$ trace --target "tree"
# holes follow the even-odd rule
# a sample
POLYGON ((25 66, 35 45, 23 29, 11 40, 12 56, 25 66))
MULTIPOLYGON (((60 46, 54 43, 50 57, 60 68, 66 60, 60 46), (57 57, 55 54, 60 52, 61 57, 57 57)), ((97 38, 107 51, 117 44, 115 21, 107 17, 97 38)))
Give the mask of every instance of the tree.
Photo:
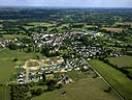
POLYGON ((16 50, 18 47, 14 44, 16 43, 10 43, 8 46, 8 48, 12 50, 16 50))
POLYGON ((12 84, 11 86, 10 84, 11 90, 11 100, 30 100, 31 96, 30 98, 30 95, 28 95, 29 90, 29 86, 27 85, 22 85, 12 84))
POLYGON ((38 96, 42 94, 43 93, 43 89, 42 88, 38 88, 36 89, 32 89, 31 92, 32 96, 38 96))
POLYGON ((55 80, 49 80, 49 82, 48 80, 46 84, 48 88, 47 90, 50 91, 54 90, 56 87, 56 85, 57 81, 55 80))
POLYGON ((44 72, 43 71, 42 78, 43 76, 43 81, 46 81, 46 76, 44 72))
POLYGON ((50 32, 57 33, 58 31, 59 30, 55 27, 51 29, 50 32))
POLYGON ((112 88, 109 86, 107 86, 104 90, 104 92, 109 93, 111 92, 112 88))

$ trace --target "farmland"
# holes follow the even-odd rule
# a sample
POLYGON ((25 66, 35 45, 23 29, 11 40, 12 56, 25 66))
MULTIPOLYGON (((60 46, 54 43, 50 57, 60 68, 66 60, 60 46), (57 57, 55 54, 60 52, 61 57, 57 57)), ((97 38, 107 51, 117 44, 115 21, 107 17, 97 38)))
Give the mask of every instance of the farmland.
POLYGON ((34 53, 26 53, 14 50, 14 51, 6 49, 0 49, 1 50, 0 53, 0 57, 1 55, 0 60, 0 74, 1 72, 0 77, 0 83, 8 82, 10 80, 11 76, 11 74, 12 76, 14 72, 15 74, 15 66, 23 64, 25 60, 26 62, 26 60, 34 57, 37 55, 34 53), (17 58, 19 60, 15 62, 15 61, 12 60, 17 58))
POLYGON ((123 29, 121 28, 117 28, 107 27, 103 27, 102 29, 107 31, 108 32, 112 32, 119 33, 123 31, 123 29))
POLYGON ((116 68, 120 70, 127 76, 129 76, 127 77, 131 79, 132 75, 132 61, 131 63, 132 59, 132 56, 124 56, 126 55, 118 57, 114 57, 106 58, 106 59, 110 65, 111 65, 116 68))
POLYGON ((4 37, 1 38, 6 39, 13 40, 17 38, 21 38, 20 39, 28 36, 24 35, 19 34, 21 35, 18 34, 9 35, 11 34, 9 34, 7 35, 8 34, 2 36, 4 37))
POLYGON ((4 86, 0 86, 0 100, 10 100, 10 94, 9 87, 4 86))
POLYGON ((70 9, 58 9, 41 8, 43 9, 36 8, 32 9, 28 8, 22 8, 18 9, 14 8, 12 9, 8 8, 1 8, 0 13, 0 100, 9 100, 9 96, 11 100, 80 100, 132 100, 132 56, 127 55, 131 55, 132 47, 132 10, 130 9, 70 9))
POLYGON ((131 94, 132 92, 131 80, 130 80, 122 73, 109 65, 102 62, 102 61, 97 60, 93 60, 89 62, 92 66, 94 68, 109 82, 113 87, 114 88, 126 99, 129 100, 131 100, 132 98, 131 94))
POLYGON ((33 100, 50 100, 54 98, 54 100, 88 100, 86 99, 93 100, 119 100, 119 99, 113 92, 109 93, 106 93, 102 90, 106 87, 106 83, 105 85, 102 80, 98 78, 94 79, 95 78, 84 78, 82 79, 81 79, 73 83, 68 85, 61 89, 50 92, 47 92, 37 97, 33 98, 33 100), (66 91, 66 94, 64 95, 61 93, 64 91, 66 91))
POLYGON ((120 57, 112 57, 108 58, 109 62, 115 65, 121 66, 124 67, 132 67, 132 56, 122 56, 120 57))

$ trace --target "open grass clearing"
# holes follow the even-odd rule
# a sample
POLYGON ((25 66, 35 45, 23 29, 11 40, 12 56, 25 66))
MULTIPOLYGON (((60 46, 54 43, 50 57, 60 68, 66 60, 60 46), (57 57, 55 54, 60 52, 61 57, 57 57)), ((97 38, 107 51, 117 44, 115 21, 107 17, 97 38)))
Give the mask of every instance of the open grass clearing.
POLYGON ((85 78, 81 79, 73 83, 66 86, 61 89, 49 92, 46 92, 41 95, 37 97, 33 98, 33 100, 53 100, 51 99, 58 100, 119 100, 119 99, 113 92, 111 93, 106 93, 103 91, 104 85, 105 84, 101 82, 103 82, 101 79, 97 78, 96 79, 92 78, 85 78), (64 95, 62 95, 63 90, 64 91, 66 91, 66 94, 64 95))
POLYGON ((13 40, 17 38, 21 38, 28 37, 26 35, 16 34, 11 34, 13 35, 7 34, 5 36, 4 34, 2 38, 4 39, 8 39, 13 40))
POLYGON ((107 58, 111 64, 112 64, 124 67, 132 67, 132 56, 128 56, 124 55, 126 56, 114 57, 107 58))
POLYGON ((122 96, 125 96, 123 97, 127 100, 132 100, 132 94, 131 96, 132 92, 132 81, 127 78, 126 75, 125 75, 119 71, 112 67, 107 64, 104 63, 104 62, 97 60, 92 60, 89 62, 92 66, 93 67, 108 81, 122 96))
POLYGON ((4 86, 0 86, 0 100, 10 100, 10 96, 9 87, 4 86))
POLYGON ((9 81, 9 80, 13 74, 13 72, 14 74, 16 70, 15 67, 19 65, 24 64, 25 61, 32 58, 35 58, 37 54, 33 53, 27 53, 14 50, 13 51, 8 49, 0 49, 0 83, 4 83, 9 81), (17 59, 19 61, 14 62, 16 61, 13 61, 13 59, 17 59))

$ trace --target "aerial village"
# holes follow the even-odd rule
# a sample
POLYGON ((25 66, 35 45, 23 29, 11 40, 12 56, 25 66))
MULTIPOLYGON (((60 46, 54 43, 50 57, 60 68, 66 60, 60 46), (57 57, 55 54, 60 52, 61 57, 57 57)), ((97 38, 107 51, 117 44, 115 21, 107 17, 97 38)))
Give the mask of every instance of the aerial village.
MULTIPOLYGON (((62 73, 59 75, 63 75, 63 77, 61 81, 65 79, 70 79, 66 81, 72 82, 72 79, 65 74, 68 72, 74 70, 79 71, 83 69, 86 70, 91 70, 90 66, 87 63, 84 58, 87 58, 88 60, 99 57, 105 54, 107 50, 108 49, 103 48, 99 43, 87 45, 81 41, 80 40, 85 37, 89 35, 91 40, 94 38, 95 39, 98 37, 103 37, 104 35, 103 33, 99 32, 90 31, 89 33, 74 31, 76 32, 66 32, 62 34, 53 34, 49 33, 45 34, 41 33, 32 33, 31 37, 33 44, 32 44, 35 49, 36 47, 39 52, 44 46, 47 50, 43 52, 48 52, 48 55, 52 54, 52 55, 56 54, 52 57, 45 57, 42 59, 30 59, 26 61, 23 65, 17 66, 15 67, 21 69, 17 72, 16 81, 19 84, 24 84, 32 82, 39 82, 39 81, 44 79, 45 78, 54 78, 54 74, 57 73, 62 73), (64 56, 61 56, 56 55, 59 52, 63 53, 62 54, 65 52, 65 50, 61 49, 65 46, 66 46, 66 52, 69 50, 68 54, 64 54, 64 56), (69 56, 71 57, 69 58, 66 57, 65 56, 69 56)), ((23 43, 16 38, 17 39, 11 40, 0 40, 0 45, 2 48, 6 48, 13 44, 19 48, 26 48, 30 46, 31 45, 27 43, 23 43)), ((121 53, 117 52, 110 52, 111 56, 121 56, 121 53)))
MULTIPOLYGON (((44 59, 30 59, 25 62, 26 63, 20 66, 18 66, 16 67, 20 69, 19 72, 17 73, 16 82, 19 84, 24 84, 32 82, 39 82, 39 81, 44 79, 45 78, 51 79, 54 78, 54 74, 59 73, 60 75, 59 81, 58 81, 60 84, 60 81, 65 83, 69 83, 73 81, 72 80, 70 77, 68 77, 66 73, 74 70, 77 71, 79 71, 83 69, 86 70, 91 70, 90 66, 87 63, 83 58, 84 57, 89 57, 88 61, 89 60, 93 57, 95 57, 103 54, 104 50, 101 47, 97 46, 86 46, 82 43, 78 41, 75 41, 75 37, 77 39, 79 39, 84 35, 82 34, 87 35, 81 32, 74 32, 72 33, 66 33, 62 36, 63 35, 45 34, 33 34, 33 36, 32 37, 35 44, 35 46, 39 46, 36 48, 42 48, 42 46, 48 46, 50 49, 48 52, 53 54, 59 51, 61 46, 66 45, 64 42, 65 39, 71 39, 72 41, 70 45, 71 45, 75 53, 80 54, 78 55, 82 56, 81 58, 77 58, 74 54, 70 55, 71 57, 70 59, 66 58, 66 59, 61 56, 47 57, 42 58, 44 59)), ((97 33, 98 36, 101 33, 97 33)), ((96 37, 96 35, 93 36, 96 37)), ((27 45, 29 44, 24 44, 27 45)), ((70 48, 69 46, 68 48, 70 48)))
POLYGON ((132 80, 132 33, 132 16, 131 18, 132 10, 130 9, 56 9, 20 8, 16 9, 12 8, 1 8, 0 11, 0 100, 67 100, 132 100, 132 90, 131 86, 132 80))

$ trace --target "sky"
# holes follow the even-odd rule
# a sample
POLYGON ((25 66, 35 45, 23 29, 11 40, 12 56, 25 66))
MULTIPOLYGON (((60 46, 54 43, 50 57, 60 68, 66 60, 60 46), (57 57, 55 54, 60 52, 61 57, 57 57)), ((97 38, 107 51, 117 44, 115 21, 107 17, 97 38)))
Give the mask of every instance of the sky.
POLYGON ((35 7, 127 7, 132 8, 132 0, 0 0, 0 7, 5 6, 20 6, 35 7))

